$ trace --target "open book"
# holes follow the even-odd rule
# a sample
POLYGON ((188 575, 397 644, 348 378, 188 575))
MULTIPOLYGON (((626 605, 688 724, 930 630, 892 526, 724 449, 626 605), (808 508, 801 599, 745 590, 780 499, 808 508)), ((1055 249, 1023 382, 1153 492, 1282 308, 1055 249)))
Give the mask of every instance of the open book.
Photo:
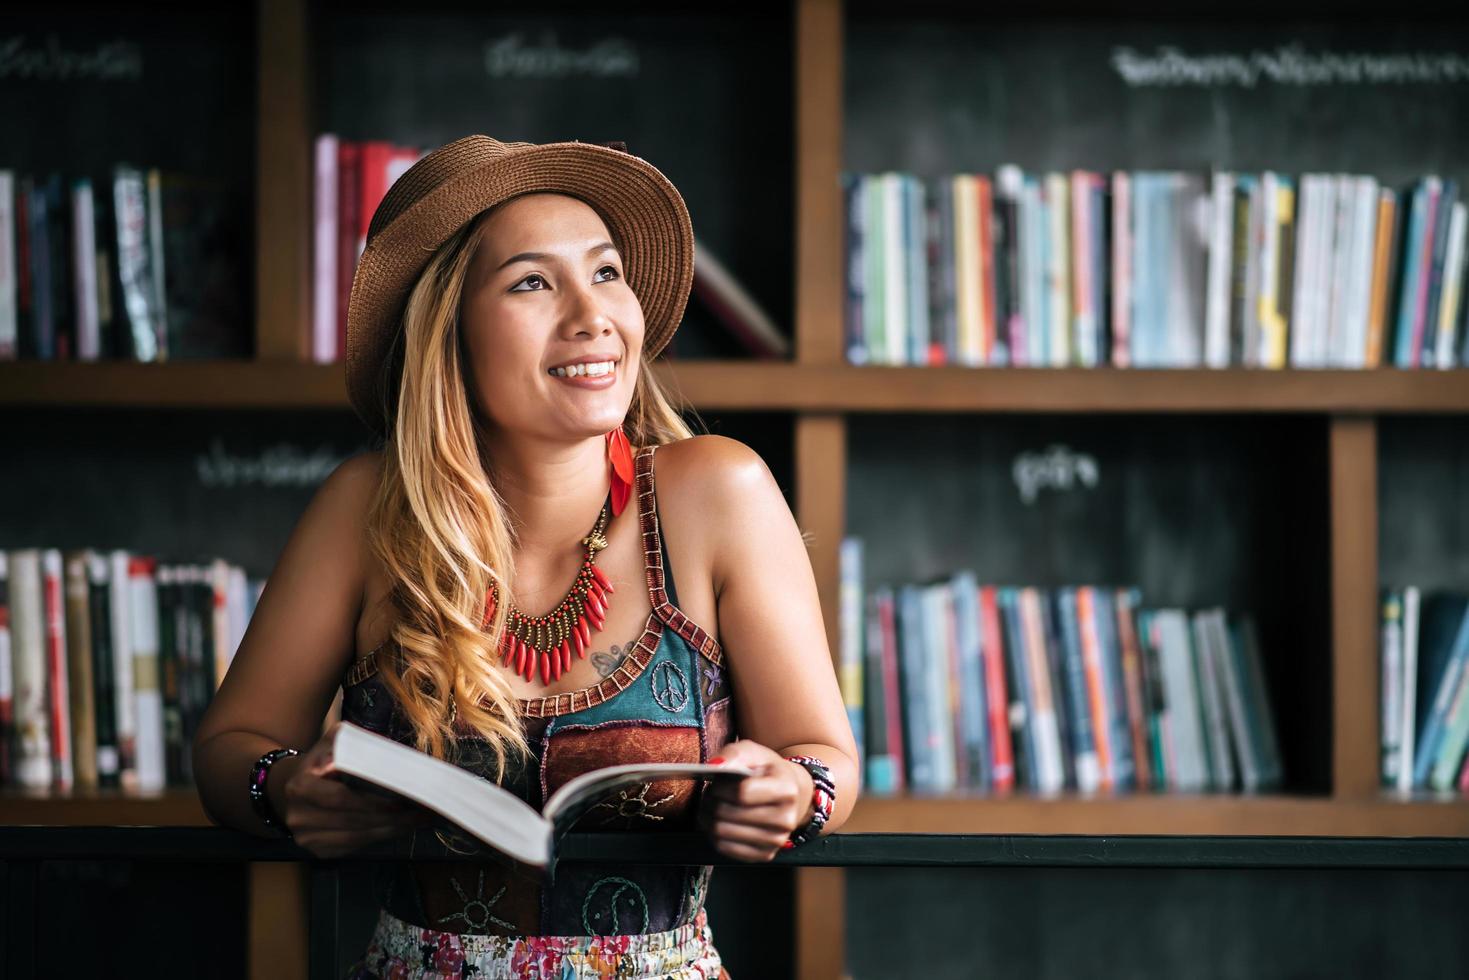
POLYGON ((685 778, 738 781, 755 773, 744 767, 698 763, 633 763, 600 768, 573 778, 549 797, 541 813, 507 790, 464 769, 348 722, 341 722, 331 743, 331 766, 335 771, 352 776, 420 803, 454 823, 493 848, 517 860, 545 869, 552 861, 556 841, 590 808, 614 791, 649 781, 685 778))

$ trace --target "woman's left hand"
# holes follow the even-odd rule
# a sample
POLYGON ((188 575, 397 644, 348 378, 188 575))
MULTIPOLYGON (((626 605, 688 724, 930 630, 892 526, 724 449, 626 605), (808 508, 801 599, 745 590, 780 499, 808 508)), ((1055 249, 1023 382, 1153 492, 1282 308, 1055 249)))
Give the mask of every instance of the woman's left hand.
POLYGON ((737 781, 712 782, 706 789, 699 815, 699 824, 709 835, 717 851, 730 857, 751 862, 771 860, 792 833, 811 819, 814 786, 809 772, 768 747, 750 740, 739 740, 726 744, 711 762, 721 761, 753 770, 757 775, 737 781))

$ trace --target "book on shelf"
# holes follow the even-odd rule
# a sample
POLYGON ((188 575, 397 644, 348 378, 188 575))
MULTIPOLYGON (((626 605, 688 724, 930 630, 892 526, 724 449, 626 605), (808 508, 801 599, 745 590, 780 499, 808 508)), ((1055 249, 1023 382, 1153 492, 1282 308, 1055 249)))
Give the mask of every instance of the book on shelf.
POLYGON ((64 177, 56 172, 40 176, 0 169, 0 359, 83 361, 240 357, 249 355, 247 208, 225 180, 118 163, 104 175, 64 177))
MULTIPOLYGON (((1283 775, 1263 660, 1252 619, 1219 609, 1148 608, 1136 587, 1069 586, 1053 589, 984 584, 968 568, 929 582, 864 584, 859 561, 843 562, 843 694, 860 735, 866 792, 875 796, 981 791, 1003 795, 1019 787, 1043 794, 1166 791, 1262 792, 1280 787, 1283 775)), ((861 545, 844 543, 842 551, 860 553, 861 545)))
POLYGON ((168 563, 122 550, 22 548, 0 553, 0 756, 0 784, 32 791, 66 792, 102 788, 149 793, 192 783, 190 748, 197 725, 236 651, 264 583, 248 581, 243 570, 224 561, 168 563))
POLYGON ((752 770, 734 765, 702 763, 630 763, 599 768, 578 775, 552 793, 539 812, 509 791, 462 768, 344 720, 333 730, 327 764, 330 770, 421 804, 458 826, 492 848, 520 862, 554 872, 557 843, 584 813, 615 791, 654 780, 692 779, 736 782, 755 774, 752 770))
POLYGON ((1384 590, 1381 601, 1380 652, 1381 682, 1380 739, 1383 785, 1402 793, 1424 791, 1469 793, 1469 594, 1441 591, 1424 593, 1419 587, 1384 590))
POLYGON ((925 179, 904 172, 842 173, 846 356, 852 364, 1072 367, 1338 369, 1469 366, 1464 278, 1469 267, 1469 216, 1455 180, 1430 174, 1400 191, 1362 174, 1142 171, 1031 173, 1009 163, 989 175, 960 173, 925 179))

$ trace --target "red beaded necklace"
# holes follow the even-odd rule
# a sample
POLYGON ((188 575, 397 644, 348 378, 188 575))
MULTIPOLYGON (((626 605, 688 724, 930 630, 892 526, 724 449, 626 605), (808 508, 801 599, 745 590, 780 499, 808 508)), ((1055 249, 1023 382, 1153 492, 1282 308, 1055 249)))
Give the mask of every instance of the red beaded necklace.
MULTIPOLYGON (((615 591, 608 578, 595 564, 596 553, 608 546, 605 532, 609 517, 609 506, 605 503, 592 530, 582 541, 588 551, 577 576, 567 594, 553 611, 542 617, 528 617, 519 612, 512 603, 500 644, 503 663, 528 680, 539 667, 542 684, 549 684, 570 669, 572 653, 584 660, 591 641, 591 630, 602 630, 610 603, 607 597, 615 591)), ((498 586, 493 583, 487 601, 486 622, 493 617, 498 601, 498 586)))

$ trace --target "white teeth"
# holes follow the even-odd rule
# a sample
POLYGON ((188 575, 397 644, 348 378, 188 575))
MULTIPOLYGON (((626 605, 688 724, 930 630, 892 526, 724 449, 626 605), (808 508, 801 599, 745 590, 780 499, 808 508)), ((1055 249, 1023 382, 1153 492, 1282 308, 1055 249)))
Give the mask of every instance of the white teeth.
POLYGON ((585 363, 563 367, 551 368, 550 372, 553 376, 562 377, 597 376, 605 375, 613 372, 615 365, 611 360, 606 362, 585 363))

